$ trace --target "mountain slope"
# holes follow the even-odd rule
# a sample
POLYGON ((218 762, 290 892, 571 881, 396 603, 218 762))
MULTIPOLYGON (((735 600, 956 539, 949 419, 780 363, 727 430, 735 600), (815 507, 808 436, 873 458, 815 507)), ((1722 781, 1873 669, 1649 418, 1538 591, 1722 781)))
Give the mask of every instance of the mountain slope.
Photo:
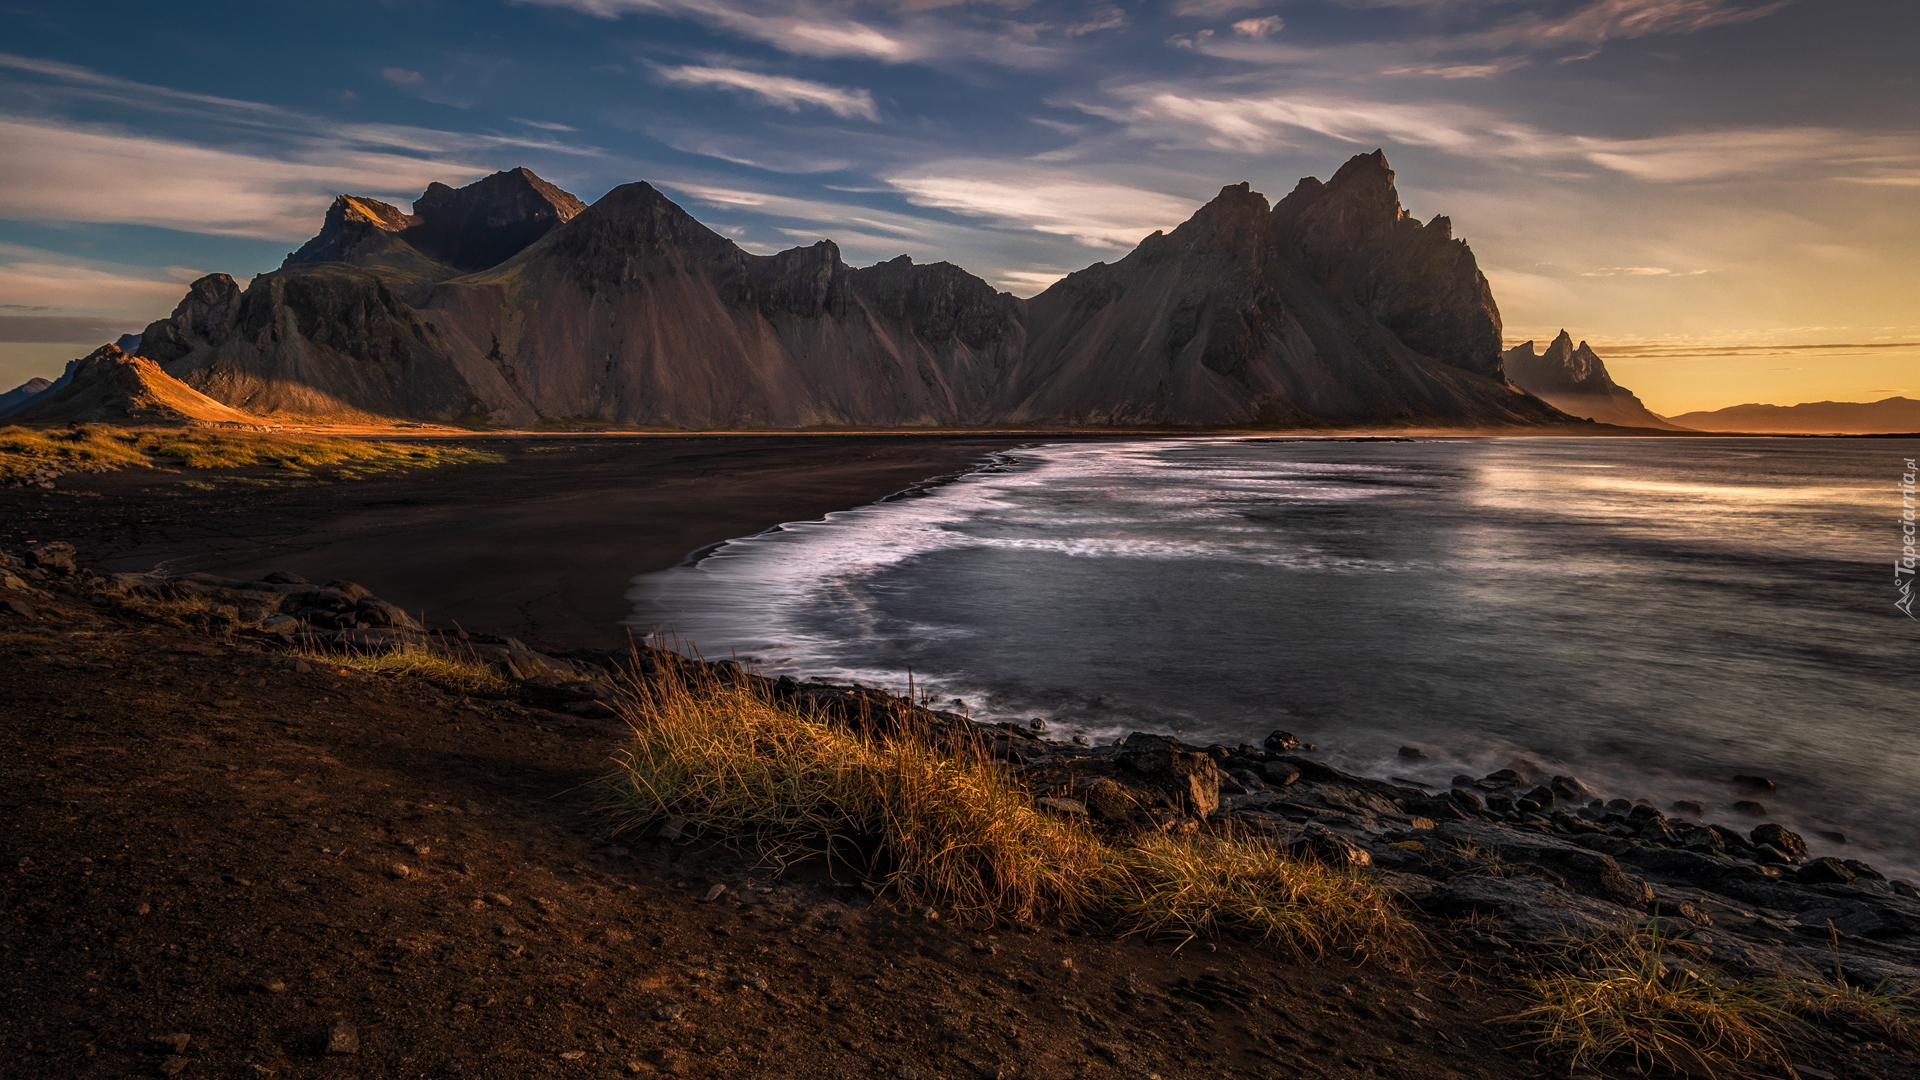
POLYGON ((57 386, 45 392, 8 417, 9 422, 23 424, 60 423, 100 423, 181 426, 226 425, 258 426, 263 420, 238 411, 205 396, 166 374, 154 360, 127 355, 115 345, 106 345, 73 364, 57 386))
POLYGON ((0 395, 0 418, 4 418, 12 412, 24 407, 30 401, 50 388, 54 384, 45 378, 34 377, 12 390, 0 395))
POLYGON ((1869 403, 1823 401, 1786 406, 1746 404, 1710 411, 1692 412, 1670 418, 1673 423, 1704 431, 1862 434, 1920 432, 1920 401, 1898 396, 1869 403))
POLYGON ((1515 384, 1571 415, 1619 426, 1685 430, 1648 410, 1634 394, 1613 382, 1602 361, 1583 340, 1577 346, 1564 328, 1543 353, 1535 355, 1533 340, 1522 343, 1504 353, 1506 374, 1515 384))
POLYGON ((644 182, 620 186, 588 208, 525 170, 500 173, 462 189, 430 187, 408 215, 386 204, 342 195, 314 240, 244 289, 220 274, 197 281, 172 316, 147 328, 142 350, 204 393, 250 411, 316 416, 363 415, 524 425, 568 417, 672 428, 934 427, 996 425, 1542 424, 1569 419, 1504 379, 1498 310, 1470 252, 1441 217, 1423 227, 1402 211, 1383 155, 1356 156, 1326 184, 1309 178, 1276 207, 1243 184, 1229 189, 1170 235, 1155 234, 1115 265, 1096 264, 1024 302, 949 264, 898 260, 850 268, 830 241, 765 256, 742 251, 644 182))

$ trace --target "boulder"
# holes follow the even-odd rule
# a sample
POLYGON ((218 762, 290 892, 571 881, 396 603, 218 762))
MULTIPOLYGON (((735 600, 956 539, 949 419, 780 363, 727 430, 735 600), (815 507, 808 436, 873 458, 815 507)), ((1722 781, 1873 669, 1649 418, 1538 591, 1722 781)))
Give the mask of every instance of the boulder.
POLYGON ((1807 844, 1801 836, 1777 824, 1767 823, 1755 827, 1750 834, 1750 840, 1756 848, 1771 847, 1785 855, 1788 861, 1797 861, 1804 858, 1808 852, 1807 844))
POLYGON ((358 599, 355 611, 357 620, 361 625, 417 630, 423 629, 420 623, 411 617, 404 609, 378 598, 369 596, 358 599))
POLYGON ((1122 776, 1128 776, 1164 795, 1175 808, 1197 817, 1209 817, 1220 808, 1220 768, 1210 755, 1181 749, 1182 744, 1169 737, 1136 732, 1127 737, 1117 758, 1122 776))
POLYGON ((1486 913, 1498 918, 1504 930, 1517 937, 1535 940, 1592 936, 1627 925, 1635 919, 1637 913, 1619 905, 1574 894, 1542 878, 1526 875, 1511 877, 1456 877, 1442 884, 1427 901, 1430 910, 1443 914, 1486 913))
POLYGON ((64 542, 51 542, 34 546, 27 549, 27 560, 31 566, 51 574, 62 575, 69 575, 77 572, 76 551, 72 545, 64 542))

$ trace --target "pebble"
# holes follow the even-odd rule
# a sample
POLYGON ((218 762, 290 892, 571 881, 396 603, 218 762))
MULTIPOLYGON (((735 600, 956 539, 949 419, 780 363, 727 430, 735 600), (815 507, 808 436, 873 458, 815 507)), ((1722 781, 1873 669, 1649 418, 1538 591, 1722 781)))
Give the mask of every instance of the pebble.
POLYGON ((404 864, 396 863, 387 867, 387 872, 391 877, 405 879, 412 873, 411 868, 404 864))
POLYGON ((359 1036, 355 1026, 342 1020, 337 1020, 328 1031, 324 1052, 329 1055, 350 1055, 357 1054, 359 1050, 359 1036))
POLYGON ((682 837, 689 823, 686 818, 671 818, 661 824, 657 832, 658 837, 665 839, 678 839, 682 837))
POLYGON ((671 1021, 680 1017, 684 1011, 682 1006, 676 1003, 668 1003, 657 1008, 653 1013, 655 1020, 666 1021, 671 1021))
POLYGON ((727 886, 722 883, 714 883, 705 893, 702 898, 702 903, 710 903, 721 897, 727 890, 727 886))
POLYGON ((483 899, 488 903, 502 907, 512 907, 514 902, 511 898, 499 893, 489 893, 484 895, 483 899))
POLYGON ((183 1054, 191 1042, 191 1035, 186 1033, 172 1033, 168 1034, 149 1036, 148 1042, 158 1047, 162 1047, 170 1050, 175 1054, 183 1054))
POLYGON ((190 1063, 190 1058, 178 1055, 168 1055, 157 1064, 157 1071, 164 1076, 174 1076, 184 1071, 190 1063))
POLYGON ((558 1056, 563 1060, 568 1061, 575 1061, 583 1059, 586 1055, 586 1052, 582 1050, 574 1050, 563 1052, 558 1056))

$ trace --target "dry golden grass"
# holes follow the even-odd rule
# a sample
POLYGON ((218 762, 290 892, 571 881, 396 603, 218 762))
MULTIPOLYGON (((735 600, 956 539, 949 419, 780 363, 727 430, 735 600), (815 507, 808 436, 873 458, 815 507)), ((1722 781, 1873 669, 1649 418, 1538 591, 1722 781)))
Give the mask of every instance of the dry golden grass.
POLYGON ((16 427, 0 428, 0 483, 16 481, 49 469, 65 472, 100 472, 139 467, 180 467, 196 470, 270 466, 298 476, 323 468, 337 478, 354 479, 390 472, 459 463, 500 461, 500 455, 464 448, 349 439, 201 429, 127 428, 88 424, 79 428, 45 431, 16 427))
POLYGON ((1782 1010, 1794 1016, 1826 1026, 1846 1026, 1866 1034, 1920 1047, 1920 991, 1895 992, 1883 986, 1870 989, 1846 983, 1822 981, 1794 981, 1774 987, 1774 1000, 1782 1010))
POLYGON ((1415 935, 1378 890, 1361 878, 1288 857, 1256 839, 1157 837, 1135 847, 1110 844, 1085 825, 1043 812, 1023 787, 984 755, 901 724, 889 738, 872 737, 821 715, 802 713, 755 690, 669 671, 637 688, 626 710, 635 735, 606 784, 629 825, 682 817, 708 834, 748 840, 777 859, 818 852, 856 862, 891 894, 970 923, 1084 918, 1119 932, 1188 935, 1229 931, 1278 937, 1307 952, 1335 950, 1382 954, 1408 948, 1415 935))
POLYGON ((423 647, 410 645, 384 652, 294 650, 289 655, 311 663, 387 676, 421 678, 451 691, 488 697, 508 697, 514 692, 514 684, 500 676, 487 664, 477 659, 431 651, 423 647))
POLYGON ((1526 980, 1524 988, 1535 1004, 1506 1019, 1530 1030, 1530 1042, 1549 1053, 1569 1059, 1572 1068, 1626 1065, 1644 1073, 1656 1071, 1701 1078, 1771 1076, 1786 1063, 1784 1036, 1794 1027, 1794 1018, 1780 1006, 1778 993, 1771 988, 1731 982, 1663 964, 1663 942, 1657 931, 1634 931, 1569 946, 1558 955, 1560 969, 1526 980))

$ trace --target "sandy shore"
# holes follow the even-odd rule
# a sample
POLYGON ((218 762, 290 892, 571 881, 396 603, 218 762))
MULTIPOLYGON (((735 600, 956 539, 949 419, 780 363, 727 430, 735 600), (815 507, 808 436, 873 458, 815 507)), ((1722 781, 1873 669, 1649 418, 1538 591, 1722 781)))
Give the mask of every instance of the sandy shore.
POLYGON ((804 520, 873 501, 922 480, 967 469, 986 454, 1035 441, 1030 435, 918 435, 634 437, 595 435, 470 440, 507 457, 505 464, 447 467, 391 479, 293 487, 252 487, 235 482, 275 479, 270 470, 225 479, 210 491, 187 486, 204 475, 143 470, 64 477, 55 491, 0 490, 0 544, 66 539, 104 570, 202 570, 244 577, 280 568, 320 580, 344 576, 436 623, 454 622, 539 643, 612 646, 624 641, 625 593, 632 576, 673 566, 697 549, 786 521, 804 520))

